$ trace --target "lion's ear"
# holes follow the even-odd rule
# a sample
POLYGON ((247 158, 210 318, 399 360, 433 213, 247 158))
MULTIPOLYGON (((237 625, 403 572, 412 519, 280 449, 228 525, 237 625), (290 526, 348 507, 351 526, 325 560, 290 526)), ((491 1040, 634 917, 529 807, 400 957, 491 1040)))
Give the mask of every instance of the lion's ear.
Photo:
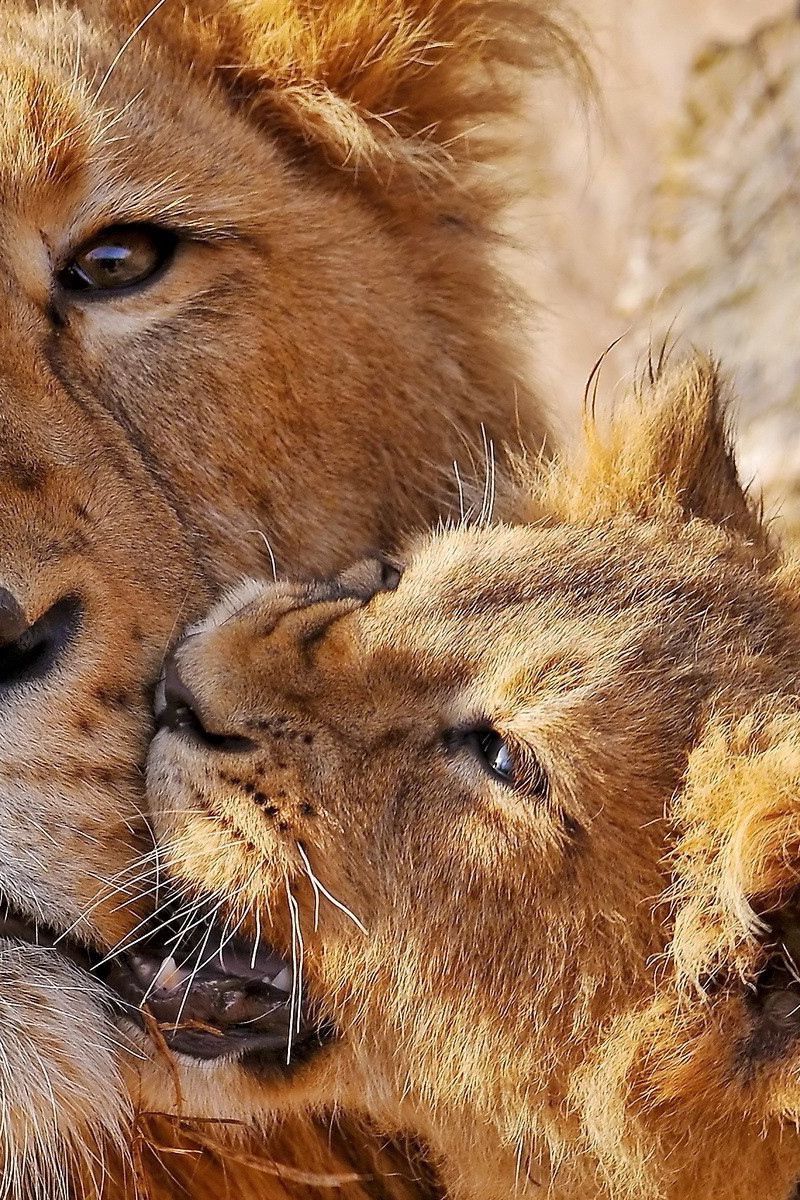
POLYGON ((377 186, 393 196, 427 184, 431 194, 458 178, 462 166, 489 158, 498 148, 497 121, 521 108, 520 71, 574 56, 569 40, 552 17, 548 0, 227 0, 224 9, 232 43, 223 71, 232 87, 266 125, 320 154, 367 186, 377 186))
POLYGON ((670 365, 636 386, 631 397, 614 412, 609 431, 601 433, 593 421, 586 421, 586 458, 578 468, 569 467, 553 479, 549 503, 569 519, 601 520, 625 511, 644 517, 702 518, 737 532, 760 549, 767 543, 759 509, 739 482, 727 424, 728 400, 717 364, 705 357, 694 356, 677 365, 670 365))
MULTIPOLYGON (((796 865, 800 851, 800 710, 787 696, 764 697, 754 709, 742 716, 713 711, 688 762, 683 788, 674 801, 673 816, 678 837, 673 864, 673 896, 676 919, 673 953, 680 977, 698 986, 720 969, 750 963, 747 941, 763 933, 762 920, 773 912, 779 929, 781 907, 795 900, 797 884, 796 865)), ((793 946, 799 945, 800 925, 792 931, 793 946)))

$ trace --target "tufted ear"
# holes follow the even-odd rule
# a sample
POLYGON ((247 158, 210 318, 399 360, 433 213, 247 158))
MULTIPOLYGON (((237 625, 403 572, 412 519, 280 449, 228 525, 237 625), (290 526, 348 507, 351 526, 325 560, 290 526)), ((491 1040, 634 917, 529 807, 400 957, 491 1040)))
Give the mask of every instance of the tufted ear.
POLYGON ((565 464, 554 469, 543 504, 567 519, 599 521, 626 511, 642 517, 702 518, 741 534, 758 549, 766 549, 766 534, 759 509, 739 482, 727 424, 728 401, 716 362, 696 355, 675 366, 667 366, 635 387, 632 397, 615 411, 608 431, 601 434, 592 418, 585 425, 586 457, 580 465, 565 464))
MULTIPOLYGON (((176 0, 80 0, 106 21, 111 7, 115 24, 129 25, 138 42, 149 42, 158 53, 167 43, 187 67, 214 75, 233 100, 276 137, 289 141, 293 158, 302 152, 326 162, 403 216, 419 197, 427 210, 466 219, 507 202, 512 188, 507 159, 533 157, 533 140, 526 142, 519 126, 530 106, 529 73, 541 67, 567 67, 591 91, 591 73, 575 41, 557 15, 562 0, 176 0), (476 169, 502 161, 505 168, 501 182, 476 169)), ((527 160, 518 187, 531 176, 527 160)))
POLYGON ((224 0, 225 26, 229 42, 223 67, 233 88, 267 126, 309 148, 366 185, 394 198, 427 189, 429 195, 464 184, 464 167, 493 158, 501 151, 497 120, 522 112, 522 74, 538 65, 580 58, 567 35, 552 17, 551 0, 224 0))

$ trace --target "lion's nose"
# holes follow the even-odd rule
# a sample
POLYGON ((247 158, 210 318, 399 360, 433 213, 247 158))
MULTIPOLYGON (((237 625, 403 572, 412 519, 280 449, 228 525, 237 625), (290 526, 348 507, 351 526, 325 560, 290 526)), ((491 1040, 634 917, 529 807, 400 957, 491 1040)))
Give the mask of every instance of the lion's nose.
POLYGON ((235 752, 252 749, 254 745, 252 740, 235 732, 216 728, 200 697, 184 680, 174 654, 166 660, 163 674, 157 689, 155 707, 155 713, 159 726, 180 734, 209 750, 235 752))
POLYGON ((18 685, 43 678, 54 668, 80 628, 83 610, 80 600, 75 596, 66 596, 57 601, 37 621, 29 622, 17 598, 7 588, 0 588, 0 694, 18 685))

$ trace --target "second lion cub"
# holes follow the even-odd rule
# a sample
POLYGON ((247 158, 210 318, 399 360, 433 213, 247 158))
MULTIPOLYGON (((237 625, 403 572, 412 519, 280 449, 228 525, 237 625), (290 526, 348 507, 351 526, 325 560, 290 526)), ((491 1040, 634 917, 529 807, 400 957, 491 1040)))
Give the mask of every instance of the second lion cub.
POLYGON ((590 430, 584 463, 556 462, 514 526, 462 528, 429 537, 413 548, 402 571, 367 563, 326 584, 245 583, 179 645, 169 665, 149 767, 149 788, 163 857, 178 892, 207 905, 215 920, 177 928, 170 967, 148 990, 172 1047, 233 1020, 264 1110, 343 1107, 428 1142, 449 1194, 462 1200, 505 1200, 512 1195, 578 1200, 622 1195, 690 1200, 788 1200, 800 1173, 800 923, 796 914, 800 863, 799 568, 774 548, 735 476, 715 369, 693 361, 655 382, 620 415, 606 441, 590 430))

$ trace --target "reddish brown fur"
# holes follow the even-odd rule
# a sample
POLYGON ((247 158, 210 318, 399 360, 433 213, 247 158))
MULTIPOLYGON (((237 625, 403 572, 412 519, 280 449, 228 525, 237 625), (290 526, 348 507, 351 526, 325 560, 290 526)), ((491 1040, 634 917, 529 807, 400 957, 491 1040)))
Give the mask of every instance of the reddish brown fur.
POLYGON ((794 909, 800 853, 797 566, 771 544, 736 476, 725 433, 719 378, 707 363, 692 361, 642 390, 605 437, 591 430, 584 463, 558 462, 520 503, 521 525, 453 529, 413 545, 399 587, 368 599, 307 591, 301 584, 249 582, 233 592, 177 651, 177 666, 209 730, 251 737, 256 749, 231 755, 163 730, 150 751, 150 791, 167 869, 198 893, 228 898, 238 917, 258 909, 264 938, 289 953, 288 891, 301 906, 306 992, 339 1029, 340 1038, 285 1084, 265 1089, 261 1105, 314 1110, 334 1101, 428 1140, 451 1194, 464 1200, 503 1200, 512 1194, 560 1198, 667 1197, 671 1200, 787 1200, 800 1173, 800 1018, 800 989, 771 958, 775 943, 800 941, 794 909), (497 729, 515 755, 514 787, 490 777, 465 730, 497 729), (309 866, 345 910, 323 902, 317 929, 309 866))
MULTIPOLYGON (((335 570, 350 556, 433 521, 456 502, 452 460, 482 459, 480 426, 497 443, 520 421, 533 438, 541 437, 539 412, 517 370, 515 300, 492 264, 493 217, 515 186, 505 164, 485 177, 490 138, 460 136, 485 118, 495 131, 516 112, 515 69, 558 56, 560 43, 541 3, 333 0, 328 4, 266 0, 53 0, 5 0, 0 31, 0 316, 4 349, 0 380, 0 579, 33 623, 65 596, 76 596, 82 615, 69 654, 45 683, 5 694, 0 712, 0 767, 5 815, 0 887, 25 912, 105 947, 131 928, 138 891, 136 857, 149 849, 142 808, 142 759, 151 730, 150 693, 171 637, 223 585, 266 562, 262 531, 284 571, 335 570), (100 302, 63 294, 53 276, 87 238, 113 224, 152 221, 177 224, 184 240, 171 268, 146 288, 100 302)), ((64 1137, 79 1155, 97 1139, 128 1140, 129 1104, 116 1072, 128 1072, 135 1101, 149 1109, 172 1097, 172 1079, 157 1057, 145 1069, 114 1045, 120 1034, 97 1007, 98 988, 53 954, 3 944, 0 977, 5 1050, 4 1171, 22 1195, 54 1195, 66 1163, 64 1137), (39 1027, 42 1044, 29 1047, 26 1030, 39 1027)), ((339 1163, 349 1139, 359 1160, 360 1134, 344 1134, 329 1154, 325 1123, 293 1125, 264 1147, 265 1158, 339 1163)), ((193 1195, 219 1195, 223 1169, 173 1155, 170 1170, 192 1176, 193 1195)), ((243 1168, 233 1174, 233 1194, 282 1195, 299 1189, 243 1168)), ((189 1114, 215 1115, 214 1091, 189 1067, 182 1082, 189 1114)), ((390 1150, 384 1160, 393 1194, 417 1191, 390 1150)))

